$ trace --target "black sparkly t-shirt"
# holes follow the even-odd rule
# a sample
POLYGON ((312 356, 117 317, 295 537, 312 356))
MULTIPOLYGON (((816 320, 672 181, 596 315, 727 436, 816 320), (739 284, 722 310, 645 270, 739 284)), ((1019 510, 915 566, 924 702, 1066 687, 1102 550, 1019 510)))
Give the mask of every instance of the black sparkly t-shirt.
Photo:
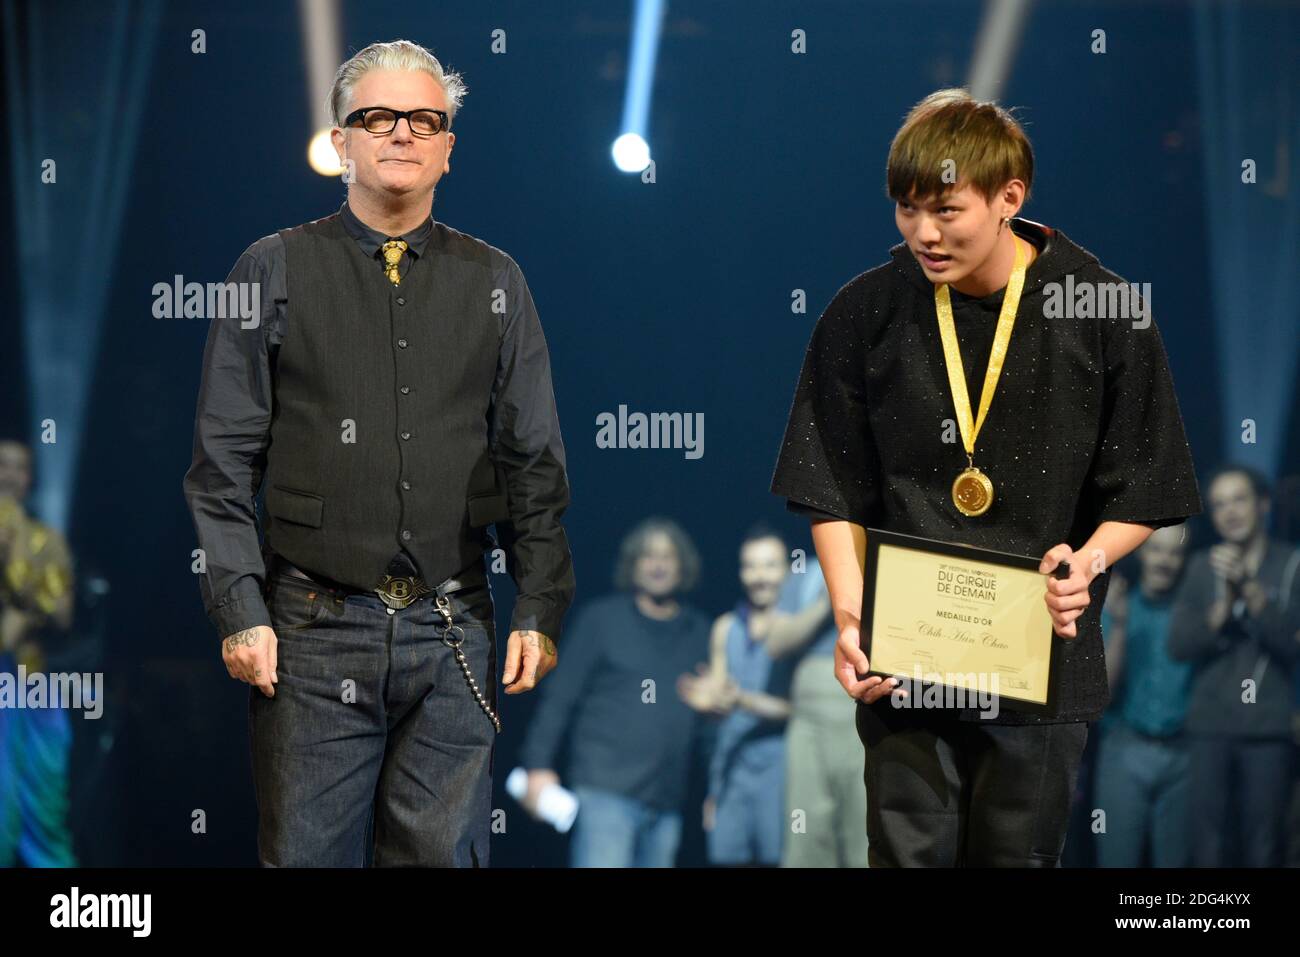
MULTIPOLYGON (((1007 356, 988 415, 975 441, 974 462, 994 484, 994 502, 982 516, 965 517, 952 502, 950 485, 967 463, 949 386, 931 284, 905 244, 891 249, 891 261, 857 276, 839 291, 820 318, 808 345, 771 486, 796 511, 898 532, 1037 557, 1063 541, 1078 550, 1104 520, 1169 526, 1201 512, 1202 503, 1162 341, 1153 318, 1048 318, 1044 305, 1052 283, 1124 283, 1061 232, 1016 218, 1011 228, 1041 250, 1029 267, 1007 356)), ((1041 717, 1003 710, 993 724, 1097 720, 1109 699, 1099 621, 1110 574, 1100 574, 1090 586, 1091 603, 1077 621, 1077 638, 1062 641, 1055 714, 1041 717)), ((979 299, 950 290, 957 336, 975 417, 1004 291, 979 299)))

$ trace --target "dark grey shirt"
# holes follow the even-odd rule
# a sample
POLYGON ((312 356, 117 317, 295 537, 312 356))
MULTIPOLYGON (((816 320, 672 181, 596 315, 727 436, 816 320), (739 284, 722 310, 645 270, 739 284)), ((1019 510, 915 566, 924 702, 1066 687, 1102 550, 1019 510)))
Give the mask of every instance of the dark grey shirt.
MULTIPOLYGON (((207 556, 206 573, 199 578, 205 610, 221 637, 257 625, 271 625, 262 590, 266 574, 253 502, 263 482, 273 409, 273 387, 278 349, 290 331, 287 326, 288 301, 284 242, 276 232, 253 243, 239 258, 226 280, 230 283, 260 283, 260 326, 253 330, 242 329, 238 319, 211 319, 197 406, 193 460, 183 485, 200 544, 207 556), (221 541, 221 549, 203 545, 221 541)), ((508 309, 500 315, 501 350, 493 396, 493 438, 509 428, 513 446, 552 452, 552 460, 564 461, 543 331, 521 270, 510 256, 493 247, 493 289, 503 289, 508 309)), ((558 522, 564 492, 526 474, 529 518, 516 517, 508 545, 513 551, 520 584, 514 619, 534 616, 540 631, 558 638, 559 616, 571 601, 571 576, 565 537, 550 534, 558 522)), ((342 224, 380 271, 384 269, 379 247, 390 238, 409 243, 398 265, 400 275, 423 253, 434 226, 432 217, 400 237, 388 237, 359 221, 345 200, 339 211, 342 224)), ((402 548, 390 569, 394 574, 419 573, 412 557, 402 548)))
POLYGON ((567 750, 566 784, 611 791, 663 810, 680 811, 687 796, 692 767, 702 770, 715 736, 715 725, 687 706, 674 689, 678 678, 709 659, 710 620, 700 611, 684 604, 675 617, 661 621, 642 614, 632 594, 619 593, 595 599, 580 610, 566 640, 565 663, 547 678, 521 750, 520 764, 529 769, 559 769, 561 752, 567 750), (647 700, 647 680, 653 682, 654 696, 647 700))
POLYGON ((1255 577, 1268 599, 1257 616, 1250 613, 1243 598, 1233 603, 1232 612, 1216 632, 1209 629, 1208 613, 1212 604, 1225 594, 1225 585, 1210 565, 1208 549, 1192 554, 1175 598, 1169 626, 1168 651, 1171 659, 1195 663, 1185 727, 1192 734, 1284 738, 1291 738, 1295 670, 1300 664, 1300 549, 1285 542, 1269 541, 1255 577), (1251 679, 1253 695, 1243 694, 1246 679, 1251 679))

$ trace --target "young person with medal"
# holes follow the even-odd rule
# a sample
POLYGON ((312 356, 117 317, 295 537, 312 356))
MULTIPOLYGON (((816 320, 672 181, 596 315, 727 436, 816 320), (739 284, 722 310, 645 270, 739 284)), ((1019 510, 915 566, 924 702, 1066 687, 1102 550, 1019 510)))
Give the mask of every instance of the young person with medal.
POLYGON ((1200 494, 1160 335, 1144 303, 1126 297, 1129 286, 1061 232, 1016 216, 1031 191, 1033 151, 1017 120, 996 104, 976 102, 964 90, 942 90, 917 103, 893 140, 887 166, 887 189, 904 242, 891 249, 891 260, 856 277, 837 293, 812 331, 771 487, 809 519, 840 632, 835 656, 836 678, 857 703, 857 728, 864 748, 870 866, 1057 866, 1063 849, 1070 804, 1088 728, 1109 702, 1100 620, 1111 566, 1157 529, 1201 512, 1200 494), (1054 644, 1049 706, 1035 711, 916 706, 895 678, 873 675, 862 645, 862 609, 868 528, 1037 559, 1054 644))

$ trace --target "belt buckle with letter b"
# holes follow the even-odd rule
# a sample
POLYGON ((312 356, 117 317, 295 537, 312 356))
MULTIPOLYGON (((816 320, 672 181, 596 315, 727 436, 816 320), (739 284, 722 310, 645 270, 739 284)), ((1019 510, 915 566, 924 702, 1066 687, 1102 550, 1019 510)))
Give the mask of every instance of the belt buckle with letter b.
POLYGON ((385 575, 380 585, 375 591, 387 606, 394 609, 403 609, 424 595, 432 592, 433 588, 417 577, 385 575))

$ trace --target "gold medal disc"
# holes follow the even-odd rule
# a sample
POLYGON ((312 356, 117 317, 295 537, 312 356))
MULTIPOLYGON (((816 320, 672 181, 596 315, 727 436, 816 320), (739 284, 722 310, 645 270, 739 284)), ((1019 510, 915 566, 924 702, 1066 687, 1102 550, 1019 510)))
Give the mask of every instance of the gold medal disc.
POLYGON ((966 516, 978 516, 987 511, 991 505, 993 498, 993 486, 989 478, 977 468, 971 466, 959 474, 952 486, 952 497, 955 505, 966 516))

